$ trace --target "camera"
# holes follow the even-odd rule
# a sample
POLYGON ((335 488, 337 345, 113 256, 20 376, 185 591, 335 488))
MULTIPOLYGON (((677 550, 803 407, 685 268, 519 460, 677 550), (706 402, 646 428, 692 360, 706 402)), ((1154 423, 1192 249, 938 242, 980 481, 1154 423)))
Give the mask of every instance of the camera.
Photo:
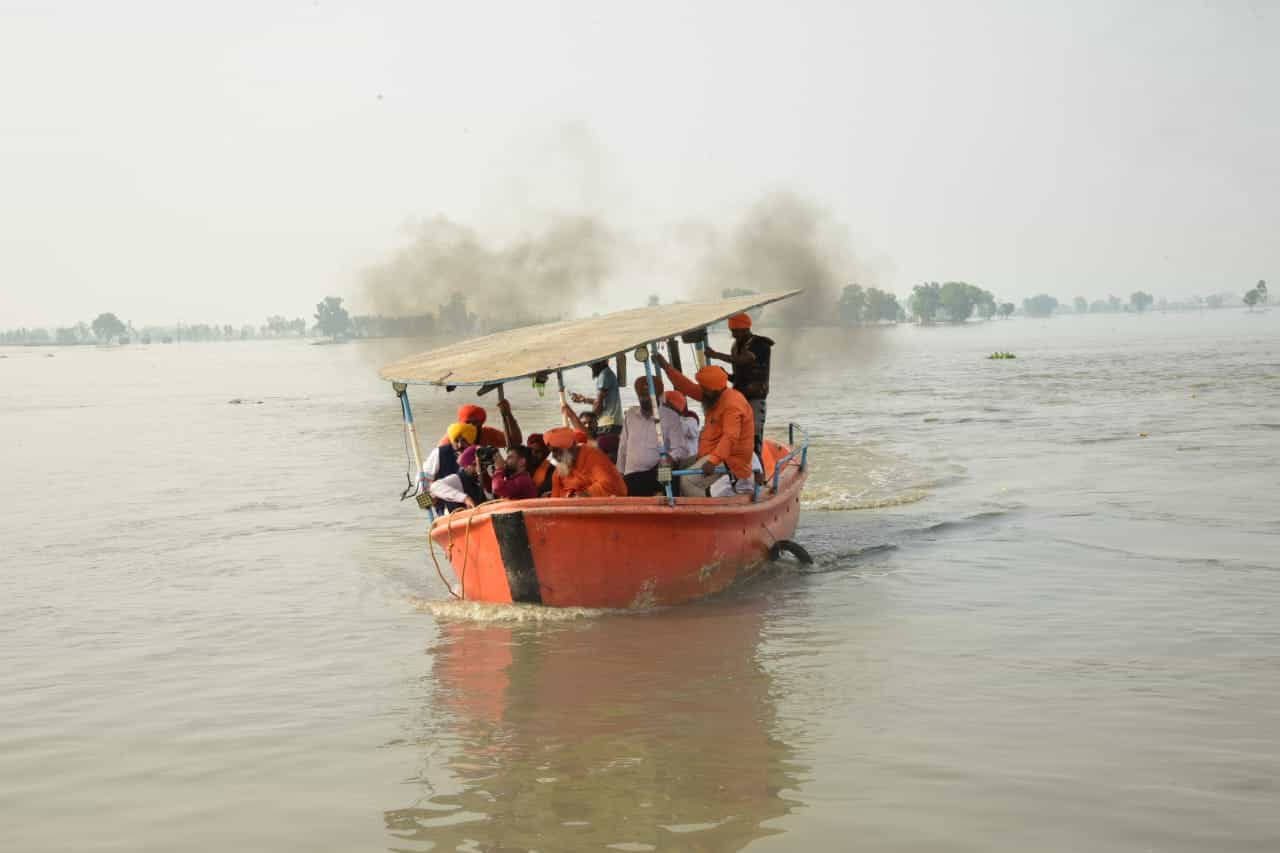
POLYGON ((477 459, 482 468, 488 468, 492 466, 498 454, 498 449, 491 446, 483 446, 478 448, 476 453, 477 459))

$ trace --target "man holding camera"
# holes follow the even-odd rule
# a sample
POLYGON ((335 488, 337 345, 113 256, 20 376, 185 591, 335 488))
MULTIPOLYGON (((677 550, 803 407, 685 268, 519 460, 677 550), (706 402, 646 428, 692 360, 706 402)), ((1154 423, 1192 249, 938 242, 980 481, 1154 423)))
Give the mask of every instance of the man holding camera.
MULTIPOLYGON (((531 499, 538 497, 538 488, 531 475, 530 470, 533 464, 533 454, 527 446, 518 445, 509 449, 504 460, 493 459, 488 469, 491 479, 491 492, 495 497, 513 500, 531 499)), ((497 449, 493 449, 495 458, 497 449)))

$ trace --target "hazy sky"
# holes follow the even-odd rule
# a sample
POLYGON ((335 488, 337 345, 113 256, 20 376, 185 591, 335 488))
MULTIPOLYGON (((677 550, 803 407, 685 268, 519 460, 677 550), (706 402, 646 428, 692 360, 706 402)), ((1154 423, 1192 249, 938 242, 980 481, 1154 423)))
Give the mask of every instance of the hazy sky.
POLYGON ((69 323, 110 309, 135 322, 260 322, 267 313, 303 316, 324 293, 353 296, 360 271, 399 244, 409 221, 441 213, 501 239, 554 212, 591 212, 650 240, 671 222, 693 219, 729 224, 766 191, 785 188, 812 199, 848 228, 860 256, 874 258, 883 285, 905 295, 918 280, 968 279, 1013 300, 1043 290, 1064 298, 1146 290, 1169 296, 1244 289, 1259 277, 1280 279, 1280 5, 1273 2, 1151 2, 525 3, 0 2, 0 327, 69 323))

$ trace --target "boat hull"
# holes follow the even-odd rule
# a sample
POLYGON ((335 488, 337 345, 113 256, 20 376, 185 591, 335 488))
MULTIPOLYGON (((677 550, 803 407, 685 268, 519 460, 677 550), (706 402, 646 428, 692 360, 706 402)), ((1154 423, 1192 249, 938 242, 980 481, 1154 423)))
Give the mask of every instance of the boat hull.
POLYGON ((764 491, 757 502, 748 497, 679 499, 673 508, 660 498, 577 498, 495 502, 435 520, 429 536, 445 553, 457 579, 456 589, 463 599, 502 603, 525 602, 561 607, 636 608, 678 604, 715 594, 760 572, 774 543, 793 538, 799 517, 800 497, 806 475, 797 462, 787 466, 775 495, 764 491))

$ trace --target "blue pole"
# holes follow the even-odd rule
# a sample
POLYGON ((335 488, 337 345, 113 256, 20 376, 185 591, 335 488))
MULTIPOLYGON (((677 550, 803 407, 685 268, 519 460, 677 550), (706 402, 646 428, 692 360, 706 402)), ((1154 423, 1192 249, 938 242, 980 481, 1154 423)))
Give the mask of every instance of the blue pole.
MULTIPOLYGON (((401 402, 404 422, 410 437, 413 456, 416 467, 418 488, 425 491, 425 484, 426 476, 423 470, 423 461, 406 385, 401 383, 395 383, 393 386, 401 402)), ((426 506, 430 519, 434 520, 434 512, 429 501, 426 506)))
MULTIPOLYGON (((661 445, 660 452, 668 467, 672 467, 668 441, 661 427, 661 401, 657 399, 652 365, 649 350, 645 347, 646 355, 644 363, 648 388, 654 409, 656 432, 661 445)), ((669 478, 664 485, 666 497, 669 505, 674 506, 675 502, 671 480, 669 478)))

